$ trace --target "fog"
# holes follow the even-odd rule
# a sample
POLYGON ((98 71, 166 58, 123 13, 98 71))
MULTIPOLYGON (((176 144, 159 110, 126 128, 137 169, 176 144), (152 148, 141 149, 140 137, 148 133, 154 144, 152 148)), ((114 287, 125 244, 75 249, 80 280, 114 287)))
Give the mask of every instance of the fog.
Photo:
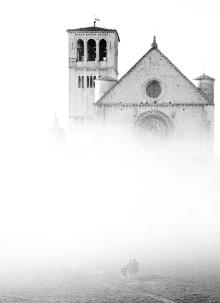
POLYGON ((19 137, 13 138, 1 158, 1 217, 0 224, 1 242, 0 263, 1 273, 5 275, 17 272, 28 273, 50 268, 60 268, 73 269, 79 266, 94 266, 119 267, 130 258, 136 257, 142 264, 170 266, 180 263, 189 266, 201 264, 219 264, 220 245, 219 236, 220 232, 219 213, 219 161, 214 155, 207 156, 196 154, 191 156, 173 152, 169 153, 165 150, 155 151, 149 150, 144 146, 119 133, 106 134, 102 131, 85 129, 80 131, 76 129, 71 139, 67 134, 65 141, 60 145, 51 140, 49 129, 46 141, 25 141, 25 137, 20 136, 20 147, 16 143, 19 137))
POLYGON ((29 279, 38 272, 72 271, 85 267, 118 269, 131 258, 136 258, 143 269, 152 274, 180 270, 213 270, 219 267, 220 245, 219 199, 220 166, 219 159, 220 152, 218 89, 219 68, 218 64, 219 46, 218 40, 219 16, 218 1, 183 1, 178 2, 173 0, 152 2, 141 1, 129 3, 124 15, 124 1, 114 1, 106 8, 100 0, 84 3, 83 10, 80 2, 65 0, 61 2, 43 1, 11 1, 1 3, 1 80, 0 141, 1 145, 0 164, 0 279, 7 281, 29 279), (216 113, 215 150, 212 155, 200 155, 180 146, 169 149, 150 150, 134 140, 132 136, 114 131, 110 133, 95 129, 74 130, 71 138, 69 133, 68 108, 68 40, 66 29, 92 25, 94 14, 101 19, 99 26, 118 29, 121 41, 119 47, 119 66, 120 78, 150 47, 155 32, 160 50, 190 79, 205 73, 217 79, 215 89, 216 113), (66 139, 61 145, 51 142, 50 131, 56 111, 61 125, 65 129, 66 139))

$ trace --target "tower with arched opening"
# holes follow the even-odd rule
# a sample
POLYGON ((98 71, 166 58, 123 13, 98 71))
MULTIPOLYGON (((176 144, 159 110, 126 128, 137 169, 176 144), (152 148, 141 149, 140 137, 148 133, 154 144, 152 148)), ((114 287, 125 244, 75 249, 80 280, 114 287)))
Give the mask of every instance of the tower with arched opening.
POLYGON ((91 27, 72 29, 67 30, 69 37, 69 114, 71 120, 87 120, 93 117, 94 112, 94 108, 93 104, 95 100, 95 80, 104 77, 109 77, 117 81, 118 73, 118 49, 119 35, 115 29, 109 29, 98 27, 94 25, 91 27))

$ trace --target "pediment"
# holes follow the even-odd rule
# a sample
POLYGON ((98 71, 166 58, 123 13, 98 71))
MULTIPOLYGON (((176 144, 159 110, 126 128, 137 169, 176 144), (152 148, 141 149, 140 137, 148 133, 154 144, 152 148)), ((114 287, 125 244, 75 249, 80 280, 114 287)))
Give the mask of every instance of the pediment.
POLYGON ((206 95, 189 80, 158 48, 153 47, 107 92, 104 95, 101 99, 97 101, 97 104, 151 104, 164 105, 169 104, 173 105, 178 104, 209 104, 210 102, 206 95), (161 92, 158 95, 154 94, 154 86, 152 85, 153 81, 160 85, 156 89, 161 92), (151 90, 148 88, 151 83, 151 90))

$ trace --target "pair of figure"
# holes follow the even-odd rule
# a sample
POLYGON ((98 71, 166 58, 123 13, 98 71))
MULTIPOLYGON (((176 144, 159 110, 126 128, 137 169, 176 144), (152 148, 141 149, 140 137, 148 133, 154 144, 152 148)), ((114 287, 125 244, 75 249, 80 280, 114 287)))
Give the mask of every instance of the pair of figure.
POLYGON ((121 270, 121 274, 122 278, 129 278, 133 275, 137 273, 138 273, 139 269, 139 265, 138 263, 134 258, 133 260, 129 260, 128 264, 122 267, 121 270))

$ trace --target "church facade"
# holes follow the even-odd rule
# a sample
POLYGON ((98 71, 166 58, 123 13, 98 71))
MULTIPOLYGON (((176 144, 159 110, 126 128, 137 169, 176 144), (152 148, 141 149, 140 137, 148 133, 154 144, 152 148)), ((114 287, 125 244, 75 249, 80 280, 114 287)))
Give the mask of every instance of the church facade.
POLYGON ((191 141, 195 140, 205 142, 213 140, 214 124, 214 79, 204 74, 196 79, 198 84, 196 87, 159 49, 155 37, 149 50, 127 73, 118 80, 118 44, 120 40, 118 33, 115 29, 108 29, 97 27, 91 27, 68 30, 69 38, 69 116, 71 121, 100 121, 106 126, 117 126, 125 128, 130 132, 136 133, 144 140, 154 140, 191 141))

